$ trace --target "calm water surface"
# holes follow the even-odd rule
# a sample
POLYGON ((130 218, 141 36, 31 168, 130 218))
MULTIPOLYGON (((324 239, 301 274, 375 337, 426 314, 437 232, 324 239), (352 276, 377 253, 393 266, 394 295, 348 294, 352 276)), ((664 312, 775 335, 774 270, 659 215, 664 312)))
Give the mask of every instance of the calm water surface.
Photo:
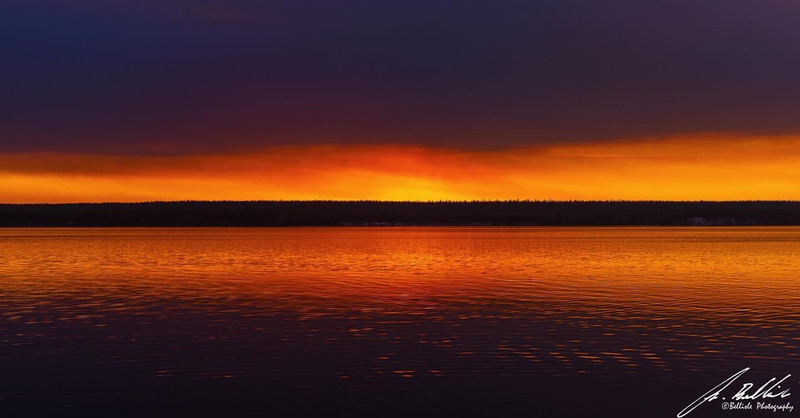
MULTIPOLYGON (((583 228, 350 227, 344 228, 2 229, 0 237, 0 416, 241 415, 308 412, 320 415, 427 414, 473 416, 673 416, 689 402, 735 372, 749 365, 753 378, 800 373, 800 228, 583 228)), ((689 416, 712 416, 721 412, 710 406, 689 416)))

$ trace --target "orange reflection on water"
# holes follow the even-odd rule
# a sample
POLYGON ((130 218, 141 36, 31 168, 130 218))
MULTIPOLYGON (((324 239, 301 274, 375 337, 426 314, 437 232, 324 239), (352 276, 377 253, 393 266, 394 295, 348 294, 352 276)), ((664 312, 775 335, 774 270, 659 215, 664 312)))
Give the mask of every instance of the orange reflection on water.
MULTIPOLYGON (((7 229, 0 231, 0 286, 7 343, 32 348, 94 330, 86 344, 118 350, 155 332, 176 336, 184 348, 222 344, 233 353, 270 344, 293 350, 310 349, 308 360, 331 348, 362 355, 330 365, 332 375, 348 380, 387 375, 416 379, 424 374, 448 376, 475 373, 638 373, 642 370, 695 370, 739 366, 744 359, 767 369, 798 361, 797 324, 800 319, 800 228, 425 228, 421 227, 339 228, 71 229, 7 229)), ((176 357, 171 367, 222 376, 272 372, 281 364, 263 364, 252 354, 233 357, 225 365, 188 365, 176 357)), ((168 366, 139 357, 128 360, 162 374, 168 366)), ((318 373, 298 363, 299 373, 318 373)))

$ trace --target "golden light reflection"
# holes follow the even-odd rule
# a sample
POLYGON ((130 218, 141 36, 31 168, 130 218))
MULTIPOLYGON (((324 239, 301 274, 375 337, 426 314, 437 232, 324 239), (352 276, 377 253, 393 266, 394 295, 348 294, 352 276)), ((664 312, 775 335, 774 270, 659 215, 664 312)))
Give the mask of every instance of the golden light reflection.
MULTIPOLYGON (((698 228, 589 228, 463 227, 323 228, 12 228, 0 230, 0 299, 7 307, 2 313, 9 346, 68 340, 74 331, 89 344, 101 346, 122 337, 142 338, 138 332, 129 335, 123 325, 135 324, 184 337, 186 348, 205 347, 208 340, 230 338, 233 344, 262 347, 266 336, 286 336, 316 355, 334 347, 352 347, 368 341, 374 361, 365 368, 344 365, 337 375, 359 378, 385 373, 407 378, 462 371, 464 357, 504 365, 512 355, 530 372, 597 372, 601 366, 617 374, 639 368, 684 370, 688 367, 716 369, 748 359, 763 367, 781 367, 796 360, 800 262, 800 227, 698 228), (87 329, 98 329, 96 340, 86 337, 87 329), (187 322, 205 325, 186 332, 187 322), (428 366, 417 361, 427 358, 434 360, 428 366)), ((272 364, 242 361, 220 370, 203 358, 202 365, 175 362, 222 377, 275 370, 272 364)), ((157 371, 165 370, 160 357, 137 360, 157 371)), ((277 338, 267 340, 294 350, 277 338)))

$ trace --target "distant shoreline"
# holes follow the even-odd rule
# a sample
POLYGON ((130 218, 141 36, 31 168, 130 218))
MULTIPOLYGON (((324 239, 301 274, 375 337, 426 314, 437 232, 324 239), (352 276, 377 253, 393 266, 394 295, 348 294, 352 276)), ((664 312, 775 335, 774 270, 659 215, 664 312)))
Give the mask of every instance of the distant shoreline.
POLYGON ((145 227, 212 226, 759 226, 800 225, 800 201, 560 201, 383 202, 379 201, 182 201, 176 202, 36 204, 0 204, 0 227, 106 227, 139 226, 145 227))

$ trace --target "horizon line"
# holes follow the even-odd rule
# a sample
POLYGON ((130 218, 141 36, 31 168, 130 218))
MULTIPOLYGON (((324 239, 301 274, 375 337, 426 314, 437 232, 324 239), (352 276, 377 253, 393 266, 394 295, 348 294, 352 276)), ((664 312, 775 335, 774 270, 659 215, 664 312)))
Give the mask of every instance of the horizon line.
POLYGON ((488 199, 454 200, 443 199, 439 200, 388 200, 366 199, 267 199, 245 200, 202 200, 188 199, 186 200, 154 200, 132 201, 105 201, 63 202, 34 202, 12 203, 0 202, 4 206, 45 205, 89 205, 112 204, 149 204, 172 203, 800 203, 800 200, 784 199, 750 199, 728 200, 672 200, 650 199, 526 199, 488 199))

